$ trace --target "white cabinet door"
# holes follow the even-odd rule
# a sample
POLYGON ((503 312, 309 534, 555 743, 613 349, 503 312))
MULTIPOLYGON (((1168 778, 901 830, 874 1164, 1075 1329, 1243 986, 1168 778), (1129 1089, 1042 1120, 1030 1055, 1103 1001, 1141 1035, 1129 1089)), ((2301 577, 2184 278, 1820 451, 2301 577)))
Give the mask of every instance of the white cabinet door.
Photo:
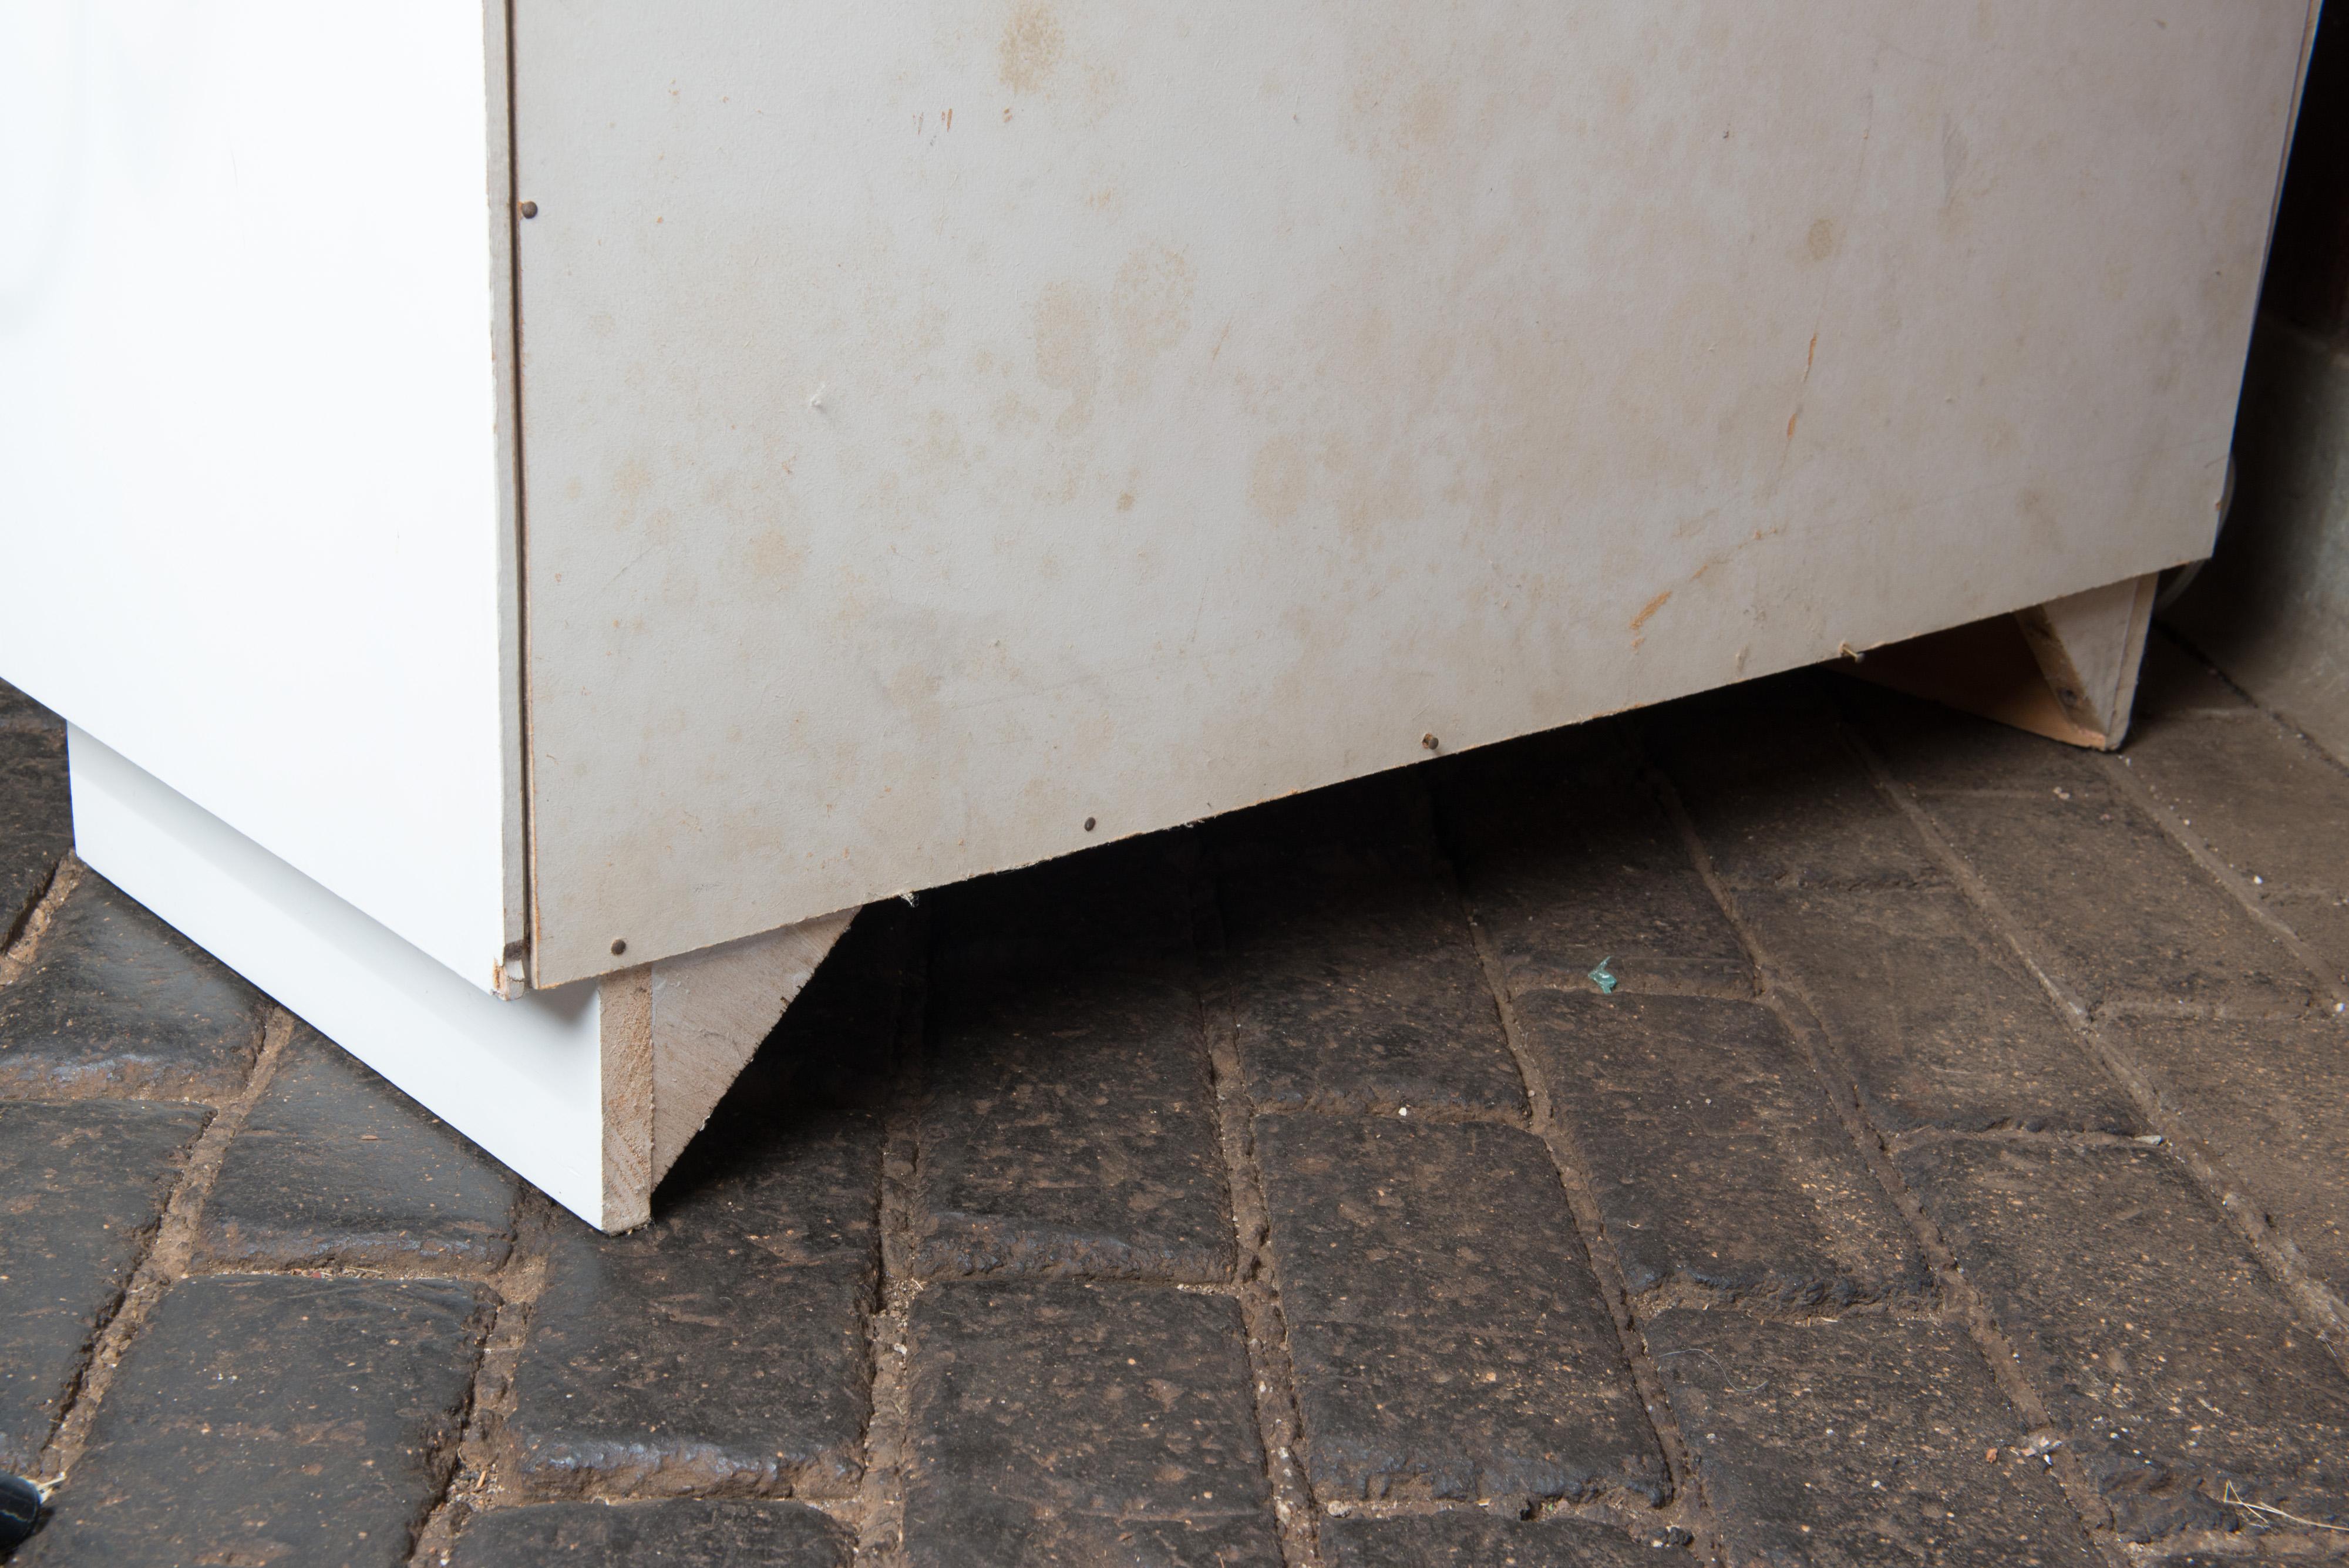
POLYGON ((164 5, 90 0, 0 6, 0 556, 8 579, 0 620, 0 674, 477 987, 489 988, 523 923, 510 483, 498 385, 505 294, 503 61, 486 58, 482 11, 466 0, 318 6, 268 0, 164 5))

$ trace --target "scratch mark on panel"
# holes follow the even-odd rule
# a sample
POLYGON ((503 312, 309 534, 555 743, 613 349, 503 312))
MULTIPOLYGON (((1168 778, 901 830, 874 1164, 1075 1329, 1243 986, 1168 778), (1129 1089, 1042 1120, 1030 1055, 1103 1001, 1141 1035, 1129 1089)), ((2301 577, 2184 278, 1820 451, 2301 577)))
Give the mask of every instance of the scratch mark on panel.
POLYGON ((618 569, 605 584, 607 588, 616 584, 657 547, 657 544, 648 544, 618 569))
MULTIPOLYGON (((1635 634, 1640 633, 1645 623, 1663 607, 1672 596, 1673 590, 1668 588, 1659 593, 1646 604, 1630 622, 1630 629, 1635 634)), ((1635 635, 1635 647, 1638 640, 1635 635)))

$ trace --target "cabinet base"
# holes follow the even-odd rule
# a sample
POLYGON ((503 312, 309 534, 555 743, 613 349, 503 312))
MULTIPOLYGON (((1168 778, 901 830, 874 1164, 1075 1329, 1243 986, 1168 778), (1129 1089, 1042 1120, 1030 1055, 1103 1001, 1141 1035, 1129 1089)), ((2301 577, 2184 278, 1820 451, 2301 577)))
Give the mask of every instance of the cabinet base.
POLYGON ((854 915, 850 910, 603 978, 501 1000, 473 985, 84 732, 68 731, 76 850, 92 867, 574 1213, 605 1231, 626 1230, 649 1219, 649 1194, 854 915))

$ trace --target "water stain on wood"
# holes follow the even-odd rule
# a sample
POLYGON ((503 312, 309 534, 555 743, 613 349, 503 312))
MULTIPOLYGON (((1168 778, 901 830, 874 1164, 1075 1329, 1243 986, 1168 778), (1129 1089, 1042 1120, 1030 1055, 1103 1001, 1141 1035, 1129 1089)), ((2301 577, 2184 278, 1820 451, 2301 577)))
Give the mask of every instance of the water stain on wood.
POLYGON ((1046 87, 1060 65, 1065 47, 1063 28, 1055 12, 1048 5, 1030 3, 1015 8, 999 43, 999 73, 1001 81, 1016 94, 1039 92, 1046 87))

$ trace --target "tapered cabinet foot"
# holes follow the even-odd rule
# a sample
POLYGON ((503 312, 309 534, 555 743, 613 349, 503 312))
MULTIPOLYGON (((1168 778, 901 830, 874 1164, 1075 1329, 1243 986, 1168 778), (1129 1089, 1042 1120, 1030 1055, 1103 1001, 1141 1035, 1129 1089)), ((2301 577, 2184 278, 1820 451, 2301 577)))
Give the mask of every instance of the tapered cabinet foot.
POLYGON ((2102 750, 2116 750, 2127 736, 2158 576, 2146 574, 2027 608, 1871 650, 1861 659, 1855 671, 1870 680, 2072 744, 2102 750))

